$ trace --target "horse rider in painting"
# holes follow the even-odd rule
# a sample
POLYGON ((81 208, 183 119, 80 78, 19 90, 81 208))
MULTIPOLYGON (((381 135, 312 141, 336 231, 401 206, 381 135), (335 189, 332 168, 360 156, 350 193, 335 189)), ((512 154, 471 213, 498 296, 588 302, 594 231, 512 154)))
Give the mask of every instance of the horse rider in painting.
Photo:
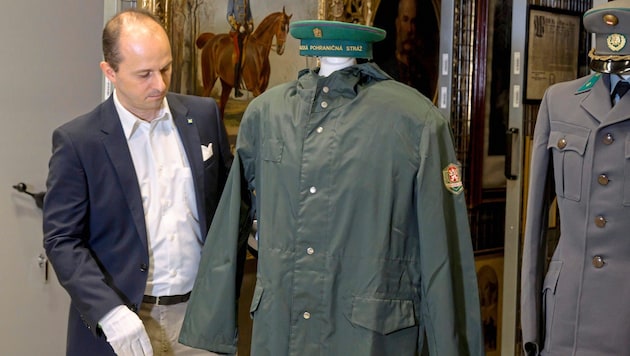
POLYGON ((234 78, 234 93, 235 97, 239 97, 243 94, 239 91, 240 86, 240 76, 242 57, 244 39, 253 32, 254 25, 250 7, 249 4, 249 0, 228 0, 227 20, 231 27, 230 35, 234 42, 235 51, 234 78))

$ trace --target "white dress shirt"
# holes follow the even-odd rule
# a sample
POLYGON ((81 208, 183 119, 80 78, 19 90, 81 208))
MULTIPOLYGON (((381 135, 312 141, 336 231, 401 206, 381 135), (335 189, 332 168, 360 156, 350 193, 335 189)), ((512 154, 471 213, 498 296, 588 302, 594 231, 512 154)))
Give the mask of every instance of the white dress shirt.
POLYGON ((139 119, 121 105, 114 90, 114 101, 132 157, 142 197, 147 234, 149 253, 149 271, 145 294, 156 296, 165 296, 185 294, 192 289, 200 258, 202 242, 192 175, 189 163, 167 102, 166 97, 156 119, 149 122, 139 119))

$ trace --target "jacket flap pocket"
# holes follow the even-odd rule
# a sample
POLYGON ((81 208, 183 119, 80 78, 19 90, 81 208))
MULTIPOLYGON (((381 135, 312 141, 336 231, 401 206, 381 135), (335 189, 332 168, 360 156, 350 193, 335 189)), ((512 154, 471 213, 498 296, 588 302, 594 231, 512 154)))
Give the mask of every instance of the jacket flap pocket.
POLYGON ((417 324, 414 311, 413 301, 409 300, 381 299, 354 297, 352 306, 351 323, 385 335, 417 324))
POLYGON ((549 267, 548 271, 545 277, 543 285, 543 291, 549 289, 554 294, 556 289, 557 283, 562 266, 562 261, 555 261, 551 261, 549 267))
POLYGON ((584 154, 587 145, 590 129, 565 123, 556 122, 552 122, 550 136, 549 134, 548 148, 555 148, 562 151, 572 151, 576 152, 580 155, 584 154))
POLYGON ((250 317, 253 319, 255 313, 258 308, 263 295, 264 289, 260 284, 258 281, 255 286, 255 288, 254 293, 252 297, 252 301, 250 307, 250 317))

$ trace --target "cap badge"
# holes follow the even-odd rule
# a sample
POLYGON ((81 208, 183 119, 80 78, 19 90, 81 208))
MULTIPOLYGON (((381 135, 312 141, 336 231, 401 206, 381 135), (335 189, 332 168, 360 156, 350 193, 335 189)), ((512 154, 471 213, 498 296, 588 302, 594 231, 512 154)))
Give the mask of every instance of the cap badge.
POLYGON ((313 34, 315 38, 322 38, 323 36, 322 30, 319 28, 315 27, 314 29, 313 27, 313 34))
POLYGON ((616 15, 611 14, 607 14, 603 16, 603 20, 607 25, 611 26, 615 26, 618 24, 619 20, 616 15))
POLYGON ((459 166, 451 163, 447 167, 443 169, 443 181, 445 186, 447 190, 454 194, 460 194, 463 190, 463 184, 461 179, 461 175, 459 170, 459 166))
POLYGON ((626 39, 624 35, 614 33, 616 34, 610 34, 607 38, 607 45, 609 49, 615 52, 617 52, 624 48, 626 43, 626 39))

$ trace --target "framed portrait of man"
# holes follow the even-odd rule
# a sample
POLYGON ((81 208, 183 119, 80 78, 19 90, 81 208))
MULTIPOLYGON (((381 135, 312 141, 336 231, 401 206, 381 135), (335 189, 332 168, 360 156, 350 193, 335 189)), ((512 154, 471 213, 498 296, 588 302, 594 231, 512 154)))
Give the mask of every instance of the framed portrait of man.
POLYGON ((440 14, 441 0, 397 0, 393 6, 379 6, 374 21, 374 26, 387 30, 387 35, 385 40, 374 45, 374 61, 386 72, 395 79, 413 87, 435 102, 437 97, 437 84, 439 68, 440 14))

